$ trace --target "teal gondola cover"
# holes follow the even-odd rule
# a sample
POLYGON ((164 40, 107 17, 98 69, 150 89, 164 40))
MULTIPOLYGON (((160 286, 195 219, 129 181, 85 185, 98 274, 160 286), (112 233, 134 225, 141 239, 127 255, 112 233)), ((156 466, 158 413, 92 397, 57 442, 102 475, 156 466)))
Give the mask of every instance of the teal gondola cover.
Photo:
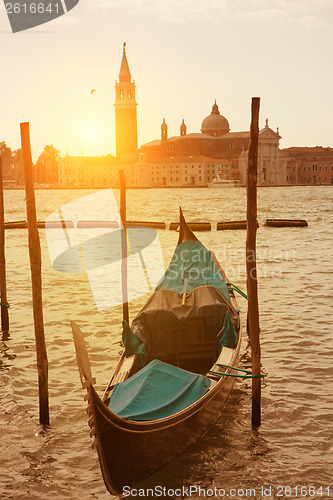
POLYGON ((146 364, 148 356, 145 343, 142 342, 137 335, 134 334, 131 329, 127 322, 124 319, 122 323, 123 324, 122 341, 124 345, 125 351, 125 356, 128 357, 132 355, 136 355, 135 364, 136 367, 141 368, 146 364))
POLYGON ((129 379, 116 385, 111 395, 109 407, 111 411, 119 416, 138 421, 156 420, 170 416, 184 409, 202 397, 208 391, 211 382, 208 377, 190 372, 168 364, 158 360, 154 360, 147 365, 129 379))
POLYGON ((163 361, 174 363, 173 361, 165 357, 167 350, 166 329, 177 329, 182 328, 187 329, 190 335, 189 324, 190 318, 206 317, 207 321, 204 335, 206 340, 216 340, 221 348, 223 345, 232 348, 236 347, 237 343, 239 327, 239 315, 230 302, 217 287, 206 285, 194 289, 187 295, 184 306, 180 294, 172 290, 158 290, 150 297, 145 305, 132 322, 131 328, 133 333, 144 343, 150 360, 157 358, 163 361))
POLYGON ((156 290, 166 289, 175 291, 180 294, 187 293, 200 286, 209 285, 214 286, 220 290, 229 301, 230 297, 227 285, 223 277, 220 269, 211 251, 206 249, 200 241, 187 241, 177 246, 169 266, 161 283, 156 288, 156 290))

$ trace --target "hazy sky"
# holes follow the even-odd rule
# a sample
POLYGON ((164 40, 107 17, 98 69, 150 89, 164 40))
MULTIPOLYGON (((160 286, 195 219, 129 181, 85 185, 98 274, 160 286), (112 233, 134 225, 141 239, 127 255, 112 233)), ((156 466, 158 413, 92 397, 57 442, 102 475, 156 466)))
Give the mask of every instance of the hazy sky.
POLYGON ((280 146, 333 146, 333 63, 333 0, 80 0, 79 4, 67 14, 35 29, 13 34, 2 2, 0 10, 1 111, 0 136, 13 150, 20 146, 19 123, 30 121, 32 149, 38 156, 46 144, 53 144, 65 154, 100 154, 115 153, 114 84, 119 72, 123 42, 127 42, 127 55, 131 71, 137 87, 139 145, 160 137, 160 126, 165 115, 170 136, 179 134, 179 127, 184 116, 188 132, 199 132, 202 120, 209 114, 215 98, 222 114, 228 119, 232 131, 249 130, 251 96, 261 96, 260 126, 264 127, 266 117, 272 129, 278 127, 282 138, 280 146), (89 89, 97 89, 92 96, 89 89))

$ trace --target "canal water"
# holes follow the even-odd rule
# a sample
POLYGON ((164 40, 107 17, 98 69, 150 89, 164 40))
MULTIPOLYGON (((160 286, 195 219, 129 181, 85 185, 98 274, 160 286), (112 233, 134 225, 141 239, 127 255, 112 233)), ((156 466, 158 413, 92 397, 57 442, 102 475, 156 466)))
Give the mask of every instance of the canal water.
MULTIPOLYGON (((263 380, 262 395, 262 425, 255 433, 251 428, 251 383, 247 380, 238 381, 225 409, 217 421, 200 441, 144 484, 144 490, 130 493, 132 498, 177 498, 257 498, 305 498, 320 499, 333 497, 333 310, 333 187, 327 186, 259 188, 257 250, 258 267, 263 380), (291 228, 270 228, 263 225, 267 218, 307 219, 309 227, 291 228)), ((7 287, 10 306, 10 332, 0 336, 0 499, 111 499, 104 486, 96 452, 92 450, 83 392, 80 383, 70 325, 71 320, 77 321, 85 334, 97 390, 102 395, 120 351, 122 306, 99 311, 86 273, 61 273, 52 267, 44 229, 40 230, 43 265, 43 295, 45 332, 49 363, 49 390, 51 427, 45 435, 36 437, 38 429, 38 394, 27 234, 25 229, 6 230, 7 287)), ((180 204, 188 221, 206 221, 212 223, 213 230, 199 235, 202 242, 214 251, 233 283, 246 291, 245 247, 246 231, 216 231, 216 222, 226 220, 242 220, 246 218, 246 192, 244 188, 220 189, 179 189, 128 190, 128 220, 154 220, 169 223, 177 220, 180 204)), ((86 190, 36 190, 38 220, 44 220, 55 210, 93 192, 86 190)), ((5 194, 5 221, 25 220, 25 194, 23 190, 7 190, 5 194)), ((166 266, 179 236, 174 231, 157 230, 166 266)), ((250 367, 250 354, 245 333, 242 349, 241 366, 250 367)), ((147 299, 147 295, 135 299, 129 308, 132 319, 147 299)), ((240 297, 244 328, 246 321, 246 300, 240 297)), ((104 220, 107 209, 101 205, 100 218, 104 220)))

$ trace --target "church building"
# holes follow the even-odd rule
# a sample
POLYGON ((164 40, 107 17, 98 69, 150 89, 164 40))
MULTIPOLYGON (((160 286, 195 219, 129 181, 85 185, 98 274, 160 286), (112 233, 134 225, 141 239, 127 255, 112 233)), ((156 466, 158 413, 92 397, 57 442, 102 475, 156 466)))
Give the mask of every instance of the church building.
MULTIPOLYGON (((101 157, 65 157, 59 163, 59 180, 62 185, 69 185, 96 187, 117 187, 119 183, 118 173, 120 168, 125 170, 127 187, 198 187, 207 186, 217 175, 222 178, 239 181, 241 185, 245 185, 250 131, 233 132, 226 117, 222 116, 216 99, 209 115, 203 119, 200 132, 187 133, 187 126, 183 118, 178 135, 169 137, 167 121, 163 118, 160 133, 160 138, 144 144, 138 150, 137 117, 137 105, 135 93, 135 83, 132 79, 126 53, 126 45, 124 42, 118 81, 115 86, 116 158, 109 155, 101 157)), ((266 125, 259 133, 258 170, 258 185, 266 186, 287 184, 287 156, 279 148, 280 135, 278 130, 272 131, 266 119, 266 125)))
MULTIPOLYGON (((187 127, 183 118, 179 135, 168 138, 168 128, 164 117, 161 127, 161 136, 159 140, 152 141, 141 146, 141 152, 144 156, 141 160, 141 165, 147 169, 151 168, 151 180, 154 185, 174 185, 174 176, 171 169, 185 172, 183 176, 178 175, 178 182, 186 186, 194 186, 207 185, 218 173, 221 178, 238 180, 242 185, 246 185, 246 172, 250 135, 250 131, 236 132, 231 132, 229 122, 220 112, 216 99, 210 114, 202 122, 200 132, 187 134, 187 127), (164 174, 157 179, 156 171, 163 163, 170 173, 169 177, 164 174)), ((278 131, 272 131, 266 119, 266 125, 259 133, 258 170, 258 185, 282 185, 287 183, 286 157, 279 147, 280 136, 278 131)))

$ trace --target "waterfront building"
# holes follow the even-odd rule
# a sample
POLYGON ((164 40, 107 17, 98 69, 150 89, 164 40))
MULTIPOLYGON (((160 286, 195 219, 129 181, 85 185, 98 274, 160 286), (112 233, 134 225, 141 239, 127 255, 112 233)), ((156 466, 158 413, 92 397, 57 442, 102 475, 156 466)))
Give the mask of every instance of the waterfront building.
POLYGON ((301 185, 329 185, 333 184, 333 148, 325 147, 327 148, 316 146, 318 147, 293 147, 285 149, 284 152, 287 157, 287 178, 288 184, 301 185))
POLYGON ((139 155, 139 161, 135 164, 134 173, 134 187, 201 187, 206 186, 215 176, 220 163, 203 156, 165 157, 161 157, 151 161, 147 161, 145 154, 141 152, 139 155))
POLYGON ((60 159, 58 163, 59 173, 59 182, 61 186, 68 187, 106 187, 114 185, 118 171, 116 164, 116 159, 112 155, 108 155, 99 157, 81 156, 72 156, 66 155, 65 157, 60 159))

